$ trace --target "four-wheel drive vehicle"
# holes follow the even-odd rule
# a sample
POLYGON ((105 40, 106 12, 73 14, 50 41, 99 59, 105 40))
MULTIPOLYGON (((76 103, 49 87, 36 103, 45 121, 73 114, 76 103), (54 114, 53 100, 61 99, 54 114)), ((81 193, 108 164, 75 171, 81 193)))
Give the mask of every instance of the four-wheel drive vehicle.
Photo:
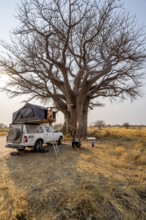
POLYGON ((10 130, 7 137, 7 143, 6 147, 13 148, 19 150, 23 150, 27 147, 31 148, 37 151, 39 148, 43 146, 43 144, 47 144, 51 142, 58 142, 58 144, 61 144, 63 139, 63 135, 62 133, 57 131, 49 124, 38 124, 40 125, 34 124, 11 124, 10 126, 10 130))

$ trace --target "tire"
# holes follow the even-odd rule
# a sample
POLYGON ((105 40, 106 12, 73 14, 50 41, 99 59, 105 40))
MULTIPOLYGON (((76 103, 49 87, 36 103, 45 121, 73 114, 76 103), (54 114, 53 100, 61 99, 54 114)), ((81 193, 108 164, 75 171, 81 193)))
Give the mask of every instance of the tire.
POLYGON ((38 139, 35 144, 34 146, 34 150, 37 151, 38 151, 42 148, 43 142, 41 139, 38 139))
POLYGON ((58 141, 58 145, 62 145, 63 138, 61 137, 63 136, 60 136, 58 141))
POLYGON ((16 150, 20 152, 25 150, 25 148, 21 149, 18 149, 16 150))
POLYGON ((17 140, 20 136, 21 133, 19 128, 14 128, 10 129, 8 136, 8 139, 14 141, 12 140, 17 140))

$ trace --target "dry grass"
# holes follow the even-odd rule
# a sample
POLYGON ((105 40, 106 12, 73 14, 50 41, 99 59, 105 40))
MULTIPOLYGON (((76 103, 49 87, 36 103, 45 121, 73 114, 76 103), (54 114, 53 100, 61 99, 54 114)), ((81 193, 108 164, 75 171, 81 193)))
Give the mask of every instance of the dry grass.
POLYGON ((97 128, 90 128, 88 132, 93 135, 97 137, 98 138, 110 138, 110 139, 112 138, 117 139, 121 138, 123 141, 123 139, 128 141, 129 139, 129 141, 133 140, 137 140, 139 137, 139 139, 141 138, 145 140, 146 143, 146 129, 145 127, 140 129, 141 128, 137 128, 127 129, 123 127, 118 128, 116 127, 112 127, 110 128, 105 128, 100 130, 97 128))
POLYGON ((139 136, 136 140, 136 136, 130 140, 123 137, 123 141, 119 138, 108 137, 108 139, 100 138, 93 148, 90 142, 82 141, 82 150, 73 151, 71 145, 68 141, 62 146, 59 147, 60 151, 60 156, 56 157, 54 152, 52 146, 49 146, 50 151, 47 153, 34 153, 30 151, 26 151, 17 156, 13 156, 8 153, 1 157, 0 164, 1 169, 0 176, 0 220, 146 220, 146 156, 145 135, 139 136))
POLYGON ((5 128, 4 129, 0 129, 0 136, 4 136, 8 134, 9 129, 5 128))

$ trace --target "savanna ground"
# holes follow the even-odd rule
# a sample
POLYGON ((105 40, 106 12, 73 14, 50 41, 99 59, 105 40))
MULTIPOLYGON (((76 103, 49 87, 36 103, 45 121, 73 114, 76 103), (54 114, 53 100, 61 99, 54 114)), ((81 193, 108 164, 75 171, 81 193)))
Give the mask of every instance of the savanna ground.
POLYGON ((91 128, 88 135, 97 137, 95 147, 91 147, 91 143, 84 140, 82 142, 82 149, 74 151, 71 146, 69 139, 66 137, 63 145, 59 146, 60 156, 56 157, 52 146, 49 146, 49 152, 45 153, 37 153, 27 150, 15 156, 10 153, 16 151, 4 148, 5 142, 5 136, 0 137, 0 166, 1 170, 0 175, 0 220, 146 220, 146 129, 105 128, 100 131, 93 128, 91 128))

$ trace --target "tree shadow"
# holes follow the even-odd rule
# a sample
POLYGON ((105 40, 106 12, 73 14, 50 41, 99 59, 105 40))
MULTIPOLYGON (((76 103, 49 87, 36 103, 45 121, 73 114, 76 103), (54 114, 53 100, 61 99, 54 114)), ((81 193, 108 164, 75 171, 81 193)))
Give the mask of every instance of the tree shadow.
MULTIPOLYGON (((10 155, 6 160, 7 165, 9 172, 10 178, 10 182, 13 182, 14 188, 16 192, 15 196, 19 198, 21 193, 23 198, 27 203, 26 211, 25 209, 20 215, 28 217, 32 215, 32 219, 33 218, 39 219, 39 216, 44 212, 48 213, 49 207, 51 205, 53 211, 54 208, 54 204, 58 203, 59 195, 60 193, 65 196, 71 192, 79 189, 88 175, 88 172, 83 171, 81 172, 78 168, 78 162, 82 155, 91 155, 93 152, 83 146, 81 149, 74 150, 70 144, 64 144, 59 147, 60 156, 56 156, 52 145, 48 145, 49 152, 45 153, 34 152, 30 150, 25 150, 21 152, 15 152, 17 156, 10 155)), ((9 182, 6 183, 9 185, 9 182)), ((15 204, 12 205, 15 207, 15 204)))

